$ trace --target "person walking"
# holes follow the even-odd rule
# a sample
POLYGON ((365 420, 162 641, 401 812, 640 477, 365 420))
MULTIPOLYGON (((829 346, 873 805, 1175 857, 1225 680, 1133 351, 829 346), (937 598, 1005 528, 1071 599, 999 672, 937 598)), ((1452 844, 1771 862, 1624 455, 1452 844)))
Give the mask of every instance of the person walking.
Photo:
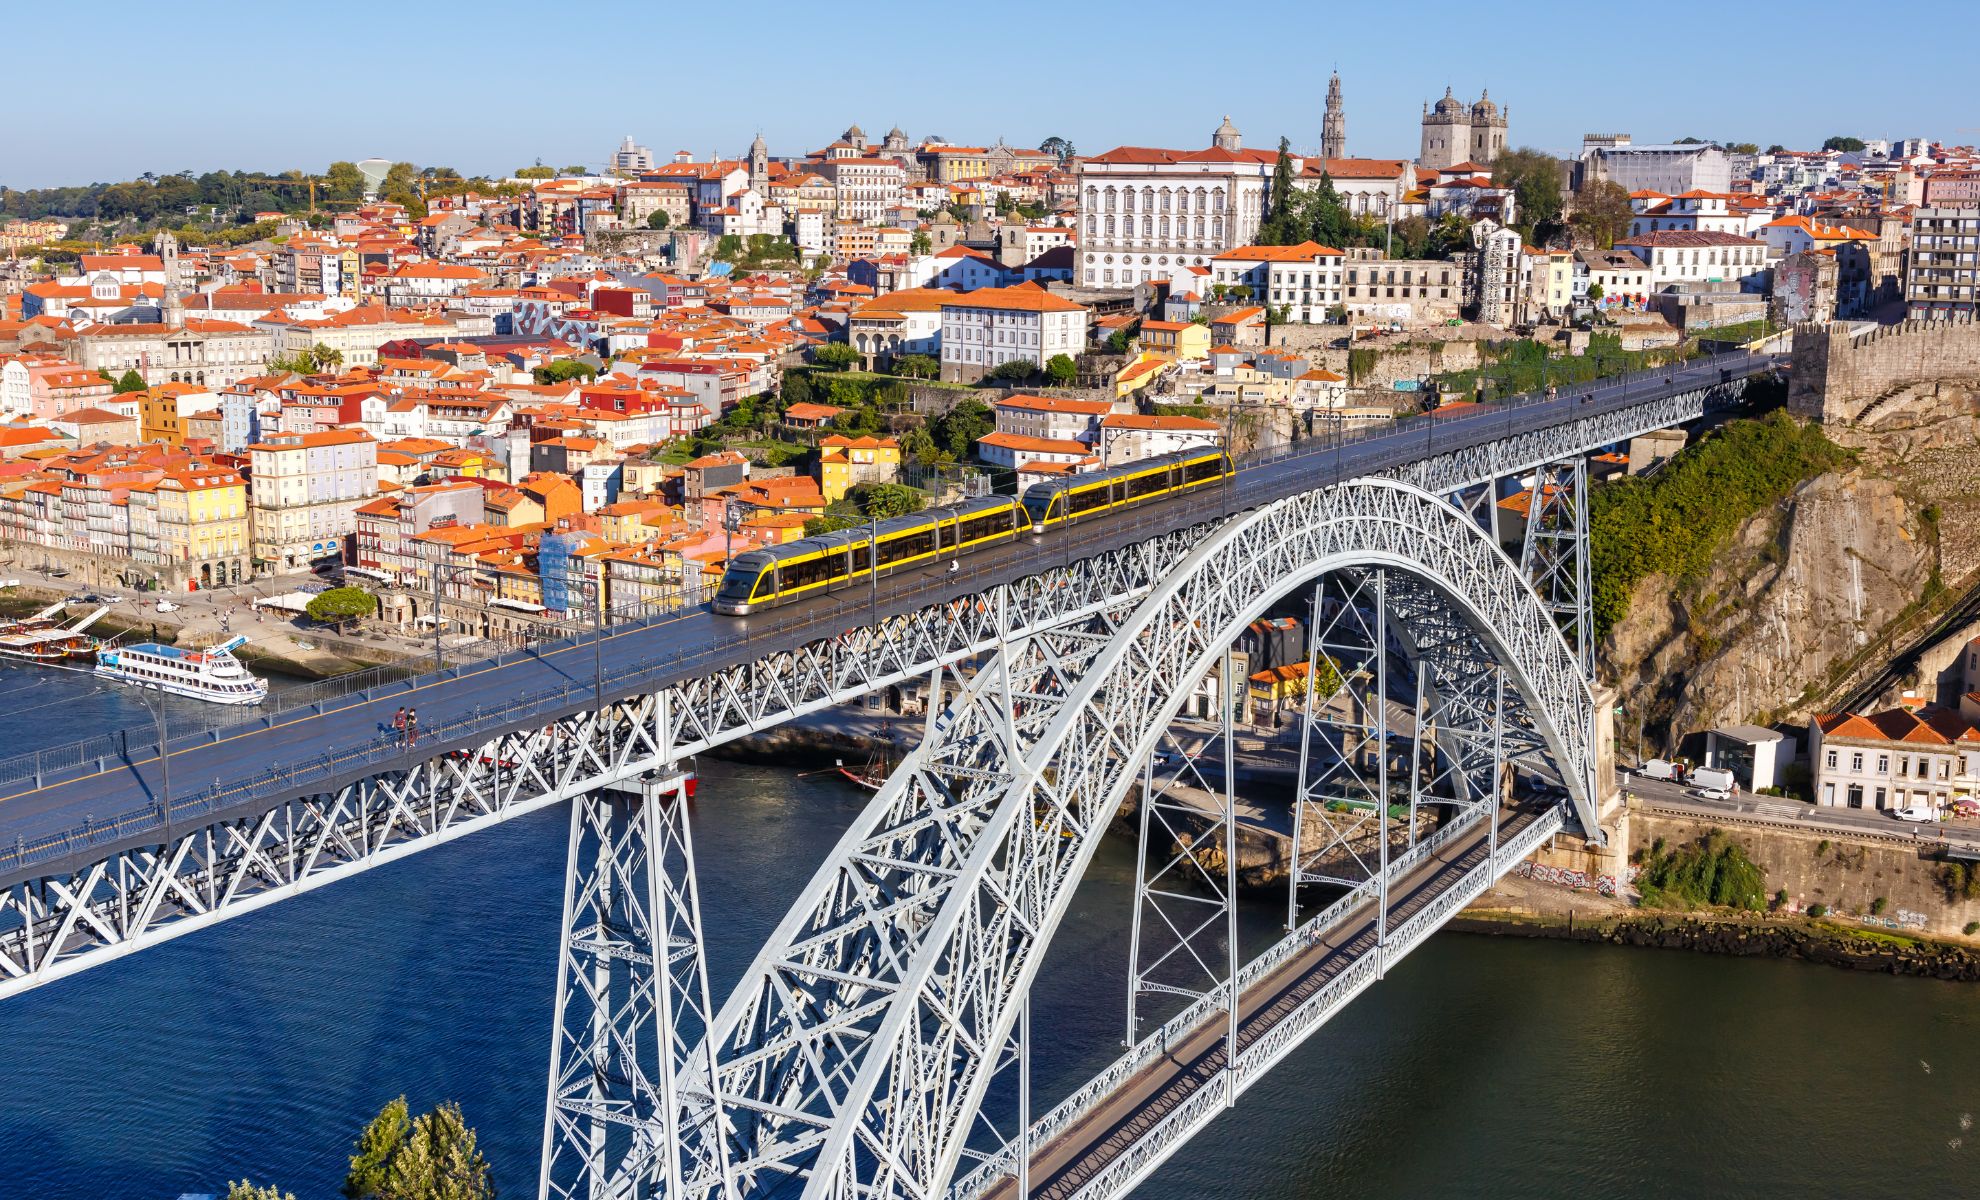
POLYGON ((417 718, 416 709, 408 709, 406 720, 406 731, 409 746, 417 746, 417 718))
POLYGON ((405 706, 400 706, 395 715, 392 723, 395 739, 400 742, 404 742, 407 723, 407 710, 405 706))

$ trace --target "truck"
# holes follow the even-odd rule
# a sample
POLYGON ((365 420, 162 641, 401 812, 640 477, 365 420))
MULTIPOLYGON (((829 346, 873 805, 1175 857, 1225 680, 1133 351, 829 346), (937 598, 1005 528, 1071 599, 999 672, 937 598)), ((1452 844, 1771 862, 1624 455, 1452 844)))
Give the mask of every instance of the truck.
POLYGON ((1737 780, 1731 771, 1722 768, 1702 767, 1690 772, 1689 781, 1699 795, 1714 799, 1728 799, 1738 791, 1737 780))
POLYGON ((1674 780, 1677 776, 1677 769, 1674 763, 1659 759, 1652 759, 1644 762, 1635 773, 1644 778, 1656 780, 1674 780))

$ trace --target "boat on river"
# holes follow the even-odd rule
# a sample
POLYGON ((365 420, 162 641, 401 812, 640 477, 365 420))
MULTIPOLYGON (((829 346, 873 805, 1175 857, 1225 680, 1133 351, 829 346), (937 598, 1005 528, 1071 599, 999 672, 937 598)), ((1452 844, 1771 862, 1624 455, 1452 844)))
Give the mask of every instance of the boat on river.
POLYGON ((69 659, 87 658, 95 652, 100 644, 99 640, 87 632, 88 628, 109 612, 108 606, 98 608, 72 624, 63 624, 55 615, 62 605, 56 605, 25 619, 0 625, 0 656, 48 664, 59 664, 69 659))
POLYGON ((267 682, 251 674, 232 653, 248 640, 238 634, 219 645, 202 650, 148 643, 98 648, 96 674, 113 681, 215 703, 246 705, 259 703, 267 696, 267 682))

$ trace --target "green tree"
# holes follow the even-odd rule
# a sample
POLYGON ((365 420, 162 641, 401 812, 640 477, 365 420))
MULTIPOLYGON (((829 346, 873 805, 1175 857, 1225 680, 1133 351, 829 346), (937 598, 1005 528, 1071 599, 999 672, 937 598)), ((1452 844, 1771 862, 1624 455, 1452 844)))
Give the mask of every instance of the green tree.
POLYGON ((524 179, 554 179, 557 173, 554 169, 540 164, 516 169, 513 173, 513 178, 524 179))
POLYGON ((861 362, 861 355, 852 347, 844 343, 825 343, 814 347, 812 354, 812 362, 821 367, 836 370, 850 370, 861 362))
POLYGON ((1057 386, 1070 386, 1077 380, 1077 365, 1074 359, 1064 353, 1052 355, 1045 365, 1045 371, 1052 385, 1057 386))
POLYGON ((451 1101, 408 1121, 405 1100, 401 1097, 389 1103, 360 1136, 343 1191, 348 1200, 493 1200, 495 1191, 484 1155, 479 1151, 475 1132, 466 1125, 458 1106, 451 1101))
POLYGON ((293 1194, 284 1192, 274 1186, 257 1186, 244 1179, 239 1181, 231 1182, 225 1200, 295 1200, 293 1194))
POLYGON ((647 228, 651 230, 664 230, 668 228, 670 221, 668 214, 665 209, 655 209, 649 216, 647 220, 647 228))
POLYGON ((325 199, 335 201, 359 200, 363 193, 365 180, 363 174, 353 162, 339 160, 331 163, 322 179, 321 191, 325 199))
POLYGON ((1598 248, 1607 249, 1628 233, 1634 214, 1627 190, 1614 180, 1600 180, 1586 187, 1576 196, 1574 210, 1569 222, 1576 232, 1594 243, 1598 248))
POLYGON ((1729 144, 1725 148, 1729 153, 1749 155, 1758 154, 1760 150, 1759 144, 1752 142, 1738 142, 1729 144))
POLYGON ((1543 244, 1560 230, 1563 205, 1562 186, 1565 170, 1562 161, 1540 150, 1524 147, 1504 152, 1494 165, 1493 179, 1498 186, 1512 189, 1514 194, 1517 219, 1513 224, 1530 243, 1543 244))
POLYGON ((964 459, 970 454, 977 439, 990 432, 995 426, 994 412, 989 406, 974 398, 966 396, 956 402, 954 406, 937 420, 933 434, 936 444, 958 460, 964 459))
POLYGON ((900 441, 904 458, 912 459, 924 467, 930 467, 937 464, 941 454, 929 430, 925 426, 917 425, 903 432, 900 441))
POLYGON ((349 1167, 342 1191, 347 1200, 371 1200, 385 1196, 388 1165, 403 1145, 412 1128, 406 1098, 402 1095, 386 1104, 360 1133, 349 1161, 349 1167))
POLYGON ((1820 148, 1824 150, 1850 153, 1861 152, 1866 148, 1866 144, 1862 139, 1851 136, 1837 135, 1825 139, 1820 148))
POLYGON ((1304 236, 1324 246, 1340 248, 1351 244, 1352 222, 1329 173, 1323 172, 1319 185, 1309 194, 1306 206, 1307 221, 1304 236))
POLYGON ((1257 235, 1258 245, 1286 245, 1299 240, 1298 217, 1300 199, 1296 185, 1289 140, 1281 136, 1270 188, 1269 208, 1257 235))
POLYGON ((1028 359, 1012 359, 996 365, 986 372, 984 379, 992 381, 1024 382, 1034 378, 1040 371, 1038 363, 1028 359))
POLYGON ((309 352, 319 370, 341 367, 344 357, 341 351, 321 343, 316 343, 309 352))
POLYGON ((1054 135, 1045 139, 1037 148, 1042 152, 1054 155, 1062 165, 1075 156, 1075 149, 1073 143, 1062 137, 1054 135))
POLYGON ((1587 299, 1592 303, 1598 303, 1603 299, 1606 294, 1605 289, 1599 284, 1591 284, 1587 292, 1587 299))
POLYGON ((850 494, 866 517, 883 519, 909 514, 920 510, 925 505, 921 493, 904 485, 887 483, 862 484, 852 489, 850 494))
POLYGON ((400 192, 412 193, 417 190, 419 179, 419 172, 416 164, 401 161, 393 163, 388 169, 380 185, 379 190, 381 194, 400 192))
POLYGON ((565 176, 573 176, 578 177, 587 176, 589 172, 588 168, 582 164, 572 164, 562 168, 561 174, 565 176))
POLYGON ((114 382, 114 394, 123 394, 145 390, 147 385, 141 376, 134 369, 130 369, 114 382))
POLYGON ((927 233, 917 230, 910 238, 910 254, 917 256, 925 256, 932 253, 932 243, 927 233))
POLYGON ((572 379, 581 378, 588 380, 596 378, 599 369, 588 363, 574 359, 558 359, 532 370, 532 377, 538 385, 545 385, 566 382, 572 379))
POLYGON ((306 613, 311 619, 324 624, 343 625, 351 621, 373 615, 378 610, 379 602, 375 596, 358 587, 339 587, 327 590, 311 598, 306 607, 306 613))
POLYGON ((939 373, 939 361, 932 356, 917 354, 909 354, 897 357, 892 361, 891 370, 893 374, 904 378, 921 379, 934 379, 939 373))

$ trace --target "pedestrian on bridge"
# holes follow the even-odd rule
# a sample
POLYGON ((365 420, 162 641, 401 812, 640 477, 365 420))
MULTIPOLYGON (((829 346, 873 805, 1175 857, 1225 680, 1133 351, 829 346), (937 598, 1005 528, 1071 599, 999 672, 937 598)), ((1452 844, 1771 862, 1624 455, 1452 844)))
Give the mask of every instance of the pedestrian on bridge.
POLYGON ((407 710, 405 706, 400 706, 394 717, 392 726, 396 740, 404 742, 407 720, 407 710))
POLYGON ((408 745, 417 746, 417 718, 416 709, 408 709, 406 719, 406 729, 408 745))

